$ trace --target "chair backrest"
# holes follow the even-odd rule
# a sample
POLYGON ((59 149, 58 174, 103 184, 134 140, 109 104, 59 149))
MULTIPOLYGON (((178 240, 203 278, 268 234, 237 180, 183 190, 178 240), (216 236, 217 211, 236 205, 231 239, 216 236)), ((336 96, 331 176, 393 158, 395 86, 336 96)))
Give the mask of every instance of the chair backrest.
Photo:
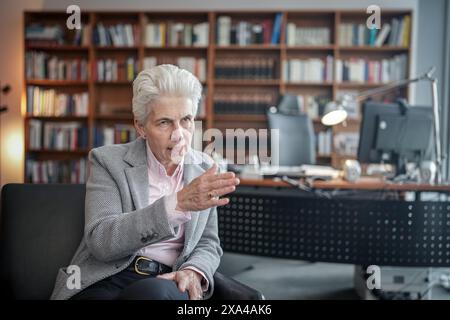
POLYGON ((0 248, 0 275, 2 296, 17 299, 48 299, 52 292, 58 269, 68 265, 83 236, 84 222, 85 184, 74 185, 56 184, 8 184, 3 187, 2 192, 0 248))
POLYGON ((315 164, 315 157, 316 159, 314 131, 311 119, 306 115, 301 114, 297 115, 291 115, 279 113, 268 112, 267 114, 270 129, 279 129, 279 165, 286 166, 296 166, 304 164, 315 164))

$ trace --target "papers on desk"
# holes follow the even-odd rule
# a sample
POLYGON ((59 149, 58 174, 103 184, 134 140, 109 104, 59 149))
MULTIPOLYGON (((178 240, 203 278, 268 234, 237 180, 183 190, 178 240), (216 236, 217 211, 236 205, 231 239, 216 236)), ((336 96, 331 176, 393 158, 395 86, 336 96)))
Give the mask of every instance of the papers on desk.
POLYGON ((244 168, 241 172, 241 178, 248 179, 262 179, 266 177, 275 176, 280 177, 284 176, 296 178, 304 178, 313 177, 326 180, 339 178, 340 171, 328 166, 312 165, 302 165, 300 166, 263 166, 259 168, 256 168, 252 166, 244 168))
POLYGON ((340 171, 328 166, 310 165, 303 165, 302 164, 301 169, 304 175, 308 177, 328 177, 331 179, 335 179, 339 177, 340 175, 340 171))

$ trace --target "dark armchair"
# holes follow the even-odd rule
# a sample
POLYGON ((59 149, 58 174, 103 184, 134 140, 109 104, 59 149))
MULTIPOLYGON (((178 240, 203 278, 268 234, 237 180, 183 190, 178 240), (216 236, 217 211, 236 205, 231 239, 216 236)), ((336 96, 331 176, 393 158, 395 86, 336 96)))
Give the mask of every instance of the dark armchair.
MULTIPOLYGON (((85 185, 43 184, 8 184, 3 187, 1 196, 0 273, 0 285, 3 298, 14 299, 48 299, 52 291, 58 268, 68 265, 83 235, 84 223, 84 209, 85 185)), ((258 300, 263 298, 262 293, 217 272, 214 277, 215 281, 215 290, 212 299, 241 299, 258 300)))

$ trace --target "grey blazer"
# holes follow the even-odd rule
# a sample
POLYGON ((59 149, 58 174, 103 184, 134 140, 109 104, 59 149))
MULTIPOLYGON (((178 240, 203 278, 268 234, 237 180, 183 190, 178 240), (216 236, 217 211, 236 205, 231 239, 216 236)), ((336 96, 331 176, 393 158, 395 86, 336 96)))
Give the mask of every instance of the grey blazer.
MULTIPOLYGON (((169 225, 163 197, 148 206, 148 177, 146 157, 146 145, 145 139, 139 138, 134 141, 126 144, 106 146, 94 149, 89 153, 90 173, 86 186, 85 213, 85 223, 84 236, 70 264, 79 266, 81 274, 81 289, 69 289, 66 283, 69 277, 66 268, 59 269, 51 299, 67 299, 91 285, 123 270, 132 262, 139 250, 146 246, 175 236, 175 230, 169 225)), ((223 252, 218 238, 217 209, 213 208, 192 213, 192 219, 186 223, 184 248, 173 266, 174 272, 187 266, 193 266, 203 271, 209 282, 210 286, 204 297, 209 298, 212 294, 214 285, 213 278, 223 252)), ((184 173, 183 181, 186 185, 205 171, 213 164, 212 159, 205 154, 191 149, 185 156, 184 173)))

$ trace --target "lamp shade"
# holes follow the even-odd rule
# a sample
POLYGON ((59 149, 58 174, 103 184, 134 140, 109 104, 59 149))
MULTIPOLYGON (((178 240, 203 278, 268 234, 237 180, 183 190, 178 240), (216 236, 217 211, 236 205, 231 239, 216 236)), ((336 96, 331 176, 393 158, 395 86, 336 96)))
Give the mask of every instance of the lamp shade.
POLYGON ((325 112, 321 119, 322 124, 329 126, 331 126, 336 125, 345 121, 348 115, 347 111, 341 106, 343 105, 339 105, 335 102, 334 101, 330 102, 326 105, 325 112))

